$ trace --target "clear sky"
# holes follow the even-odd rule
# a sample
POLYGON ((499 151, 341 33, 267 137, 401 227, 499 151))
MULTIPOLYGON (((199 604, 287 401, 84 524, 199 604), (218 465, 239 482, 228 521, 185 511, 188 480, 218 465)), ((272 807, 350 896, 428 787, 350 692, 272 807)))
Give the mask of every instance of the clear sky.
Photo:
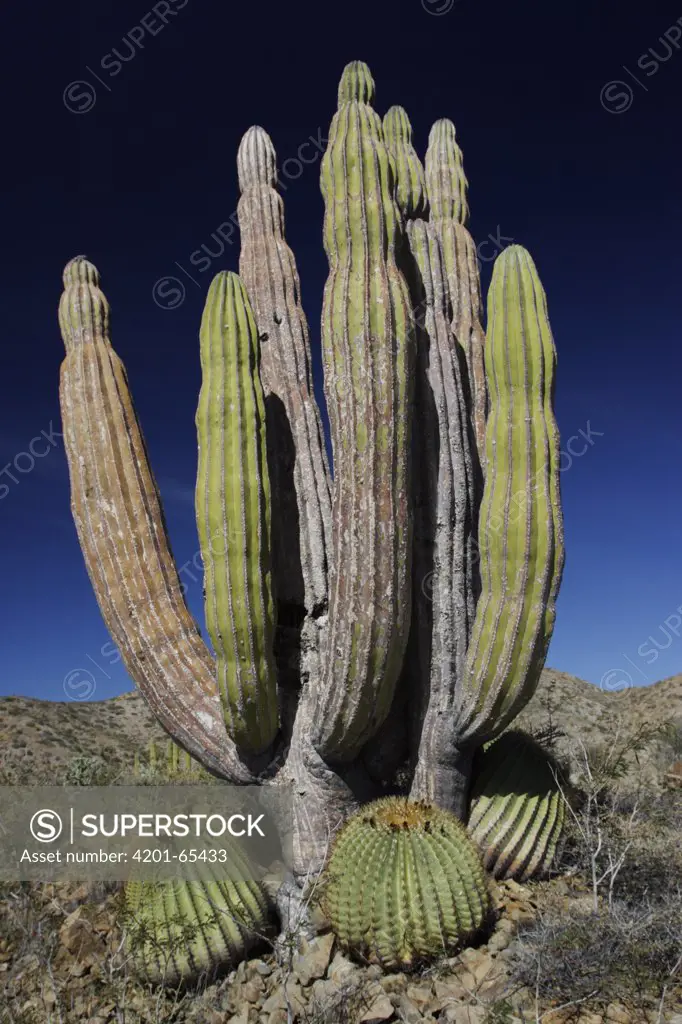
POLYGON ((318 399, 322 401, 319 343, 320 305, 328 267, 322 246, 319 147, 334 111, 339 74, 351 58, 368 61, 377 83, 377 110, 400 102, 409 112, 422 157, 432 121, 446 115, 455 121, 470 183, 471 223, 487 288, 494 249, 513 240, 531 250, 545 287, 558 355, 556 412, 562 438, 562 483, 567 559, 548 665, 611 688, 648 683, 682 671, 682 438, 680 326, 682 210, 679 131, 682 90, 682 10, 679 6, 601 1, 558 6, 534 0, 425 0, 223 4, 186 0, 150 5, 148 0, 97 0, 96 4, 19 5, 3 35, 4 124, 0 410, 0 523, 2 636, 0 692, 56 699, 110 696, 132 687, 99 617, 71 519, 66 461, 59 433, 58 376, 63 349, 56 318, 63 264, 84 253, 98 266, 112 310, 113 344, 126 365, 193 613, 204 624, 192 493, 196 469, 195 413, 199 387, 198 328, 207 288, 217 270, 238 268, 238 235, 229 231, 237 200, 236 151, 242 134, 253 122, 265 126, 275 143, 283 173, 288 241, 296 254, 313 341, 318 399))

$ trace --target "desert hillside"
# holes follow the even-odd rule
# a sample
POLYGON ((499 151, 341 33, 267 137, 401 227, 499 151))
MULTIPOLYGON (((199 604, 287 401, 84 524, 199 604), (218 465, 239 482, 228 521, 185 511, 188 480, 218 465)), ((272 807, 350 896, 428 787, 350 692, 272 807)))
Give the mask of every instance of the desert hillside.
MULTIPOLYGON (((134 691, 108 700, 81 703, 72 701, 54 702, 16 696, 0 698, 0 768, 12 766, 25 782, 55 779, 75 755, 101 756, 110 764, 120 764, 122 769, 131 768, 135 751, 145 751, 151 739, 164 743, 167 737, 138 693, 134 691)), ((535 730, 547 727, 549 719, 563 735, 558 742, 559 750, 567 754, 580 737, 588 746, 612 737, 617 727, 631 729, 644 722, 682 724, 682 673, 647 687, 608 693, 581 679, 553 669, 545 669, 536 693, 517 721, 519 725, 535 730)))

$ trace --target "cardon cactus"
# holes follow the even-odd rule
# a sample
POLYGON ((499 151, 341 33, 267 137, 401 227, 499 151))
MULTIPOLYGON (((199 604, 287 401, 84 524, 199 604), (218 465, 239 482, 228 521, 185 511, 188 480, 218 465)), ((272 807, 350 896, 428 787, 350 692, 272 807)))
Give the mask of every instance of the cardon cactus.
POLYGON ((467 825, 471 837, 481 850, 486 868, 497 878, 513 878, 520 881, 545 873, 551 865, 565 820, 565 801, 561 791, 561 772, 558 764, 533 737, 519 730, 509 730, 493 741, 484 745, 478 753, 467 825))
POLYGON ((491 906, 490 894, 480 855, 460 822, 452 813, 428 804, 390 796, 369 804, 347 821, 336 835, 326 875, 323 906, 342 946, 387 969, 407 969, 424 959, 449 952, 461 945, 485 925, 491 906))
MULTIPOLYGON (((274 146, 262 127, 248 129, 238 152, 240 276, 222 271, 211 284, 200 332, 202 384, 198 408, 197 520, 204 563, 206 620, 215 655, 210 653, 186 605, 169 544, 160 500, 122 363, 111 347, 108 306, 95 267, 82 256, 67 264, 59 316, 67 354, 61 370, 60 397, 76 527, 97 600, 129 673, 174 741, 214 775, 234 784, 293 785, 292 884, 323 868, 333 830, 362 804, 383 795, 401 761, 409 765, 409 796, 465 820, 476 749, 500 735, 532 695, 546 654, 563 563, 557 430, 552 409, 555 356, 542 287, 529 254, 516 245, 498 257, 489 296, 487 338, 483 333, 476 249, 467 228, 467 181, 451 121, 439 121, 432 130, 424 169, 414 149, 407 112, 394 106, 383 123, 374 110, 374 82, 367 66, 355 61, 343 71, 321 171, 328 278, 324 292, 321 339, 335 474, 330 476, 312 381, 309 334, 295 259, 286 241, 274 146)), ((438 936, 429 922, 422 938, 388 935, 384 963, 432 948, 438 936)), ((454 879, 459 861, 438 846, 443 879, 454 879)), ((474 869, 457 898, 477 902, 480 885, 474 869)), ((465 913, 447 934, 457 942, 469 926, 465 913)), ((368 877, 377 878, 378 862, 362 856, 368 877)), ((420 894, 426 908, 440 897, 427 887, 420 894)), ((386 860, 386 879, 403 885, 386 860)))

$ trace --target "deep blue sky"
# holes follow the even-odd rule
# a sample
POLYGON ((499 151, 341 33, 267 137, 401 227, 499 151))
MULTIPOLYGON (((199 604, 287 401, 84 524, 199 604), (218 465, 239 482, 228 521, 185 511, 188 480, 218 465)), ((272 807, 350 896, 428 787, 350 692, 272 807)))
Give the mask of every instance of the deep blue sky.
MULTIPOLYGON (((98 265, 113 312, 113 341, 128 373, 165 504, 174 551, 181 565, 198 551, 192 499, 197 456, 194 417, 199 387, 198 327, 209 280, 219 269, 237 269, 238 239, 206 271, 192 265, 191 257, 232 214, 238 197, 235 158, 241 134, 254 122, 269 130, 282 162, 330 125, 341 68, 351 59, 367 60, 377 81, 377 110, 403 103, 413 120, 416 146, 423 156, 430 124, 443 115, 455 120, 470 182, 471 230, 478 242, 499 234, 530 249, 546 289, 559 359, 556 409, 565 455, 562 481, 568 557, 548 665, 599 683, 608 671, 627 672, 636 686, 682 671, 682 572, 681 257, 680 122, 682 51, 659 40, 682 15, 680 4, 582 0, 565 6, 530 0, 456 0, 427 0, 222 4, 177 0, 162 31, 148 0, 15 6, 3 33, 3 177, 0 417, 0 466, 11 466, 0 478, 1 612, 3 643, 0 692, 64 699, 63 678, 79 668, 91 671, 97 700, 132 686, 113 653, 87 578, 70 512, 66 460, 59 438, 44 458, 14 460, 42 431, 59 430, 58 371, 64 353, 56 318, 63 264, 84 253, 98 265), (185 280, 187 298, 175 309, 160 309, 151 295, 156 281, 173 274, 185 280), (124 36, 141 39, 142 48, 117 71, 115 50, 130 57, 124 36), (90 100, 79 79, 95 85, 95 105, 81 113, 69 112, 63 99, 82 110, 90 100), (590 429, 592 442, 578 458, 567 453, 584 449, 579 432, 590 429)), ((298 261, 320 384, 319 313, 327 266, 321 242, 322 205, 316 161, 286 183, 287 235, 298 261)), ((202 619, 201 585, 185 573, 191 609, 202 619)), ((72 697, 88 696, 93 682, 70 676, 72 697)), ((606 676, 606 686, 619 687, 628 677, 606 676)), ((491 264, 483 263, 484 288, 491 264)))

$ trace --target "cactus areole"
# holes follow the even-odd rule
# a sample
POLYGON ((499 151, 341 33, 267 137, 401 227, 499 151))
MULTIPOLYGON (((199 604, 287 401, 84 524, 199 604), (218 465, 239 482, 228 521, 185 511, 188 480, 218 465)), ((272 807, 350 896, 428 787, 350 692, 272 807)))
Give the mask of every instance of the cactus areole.
MULTIPOLYGON (((323 870, 337 826, 394 784, 397 766, 403 795, 448 817, 440 838, 429 837, 425 824, 398 846, 365 822, 352 836, 353 861, 366 879, 388 877, 386 903, 377 909, 375 954, 382 964, 407 962, 437 947, 437 905, 417 906, 414 886, 404 893, 404 907, 424 929, 422 945, 408 943, 380 923, 389 909, 392 873, 410 869, 416 887, 438 861, 444 887, 460 886, 446 946, 476 927, 487 903, 478 856, 467 834, 451 825, 466 819, 477 748, 499 737, 534 693, 551 636, 564 556, 559 477, 559 442, 553 407, 556 358, 544 292, 531 256, 517 244, 499 254, 493 271, 485 333, 475 246, 466 226, 469 206, 462 154, 451 120, 436 121, 422 166, 406 110, 393 106, 382 120, 375 110, 375 84, 368 66, 355 60, 343 70, 319 178, 324 204, 323 242, 329 265, 321 322, 324 385, 335 467, 332 481, 312 379, 310 340, 295 257, 287 243, 275 148, 262 126, 248 128, 237 153, 241 247, 238 271, 223 269, 209 287, 197 347, 203 378, 197 404, 196 516, 204 566, 208 648, 186 604, 165 526, 163 510, 123 364, 112 347, 109 310, 97 269, 82 255, 67 264, 58 317, 67 354, 61 368, 60 399, 75 525, 96 599, 128 672, 175 744, 214 775, 233 784, 291 788, 292 882, 323 870)), ((523 868, 546 862, 558 817, 546 800, 523 800, 523 868), (534 855, 534 835, 545 845, 534 855)), ((214 931, 196 963, 235 954, 240 942, 214 931)), ((343 882, 335 896, 344 936, 353 944, 358 919, 347 922, 343 882)), ((179 884, 167 898, 191 918, 194 895, 179 884)), ((501 862, 506 833, 495 844, 486 862, 501 862)), ((160 921, 158 894, 145 910, 148 921, 160 921)), ((478 817, 492 785, 477 789, 478 817)), ((191 957, 175 973, 192 973, 191 957)))

